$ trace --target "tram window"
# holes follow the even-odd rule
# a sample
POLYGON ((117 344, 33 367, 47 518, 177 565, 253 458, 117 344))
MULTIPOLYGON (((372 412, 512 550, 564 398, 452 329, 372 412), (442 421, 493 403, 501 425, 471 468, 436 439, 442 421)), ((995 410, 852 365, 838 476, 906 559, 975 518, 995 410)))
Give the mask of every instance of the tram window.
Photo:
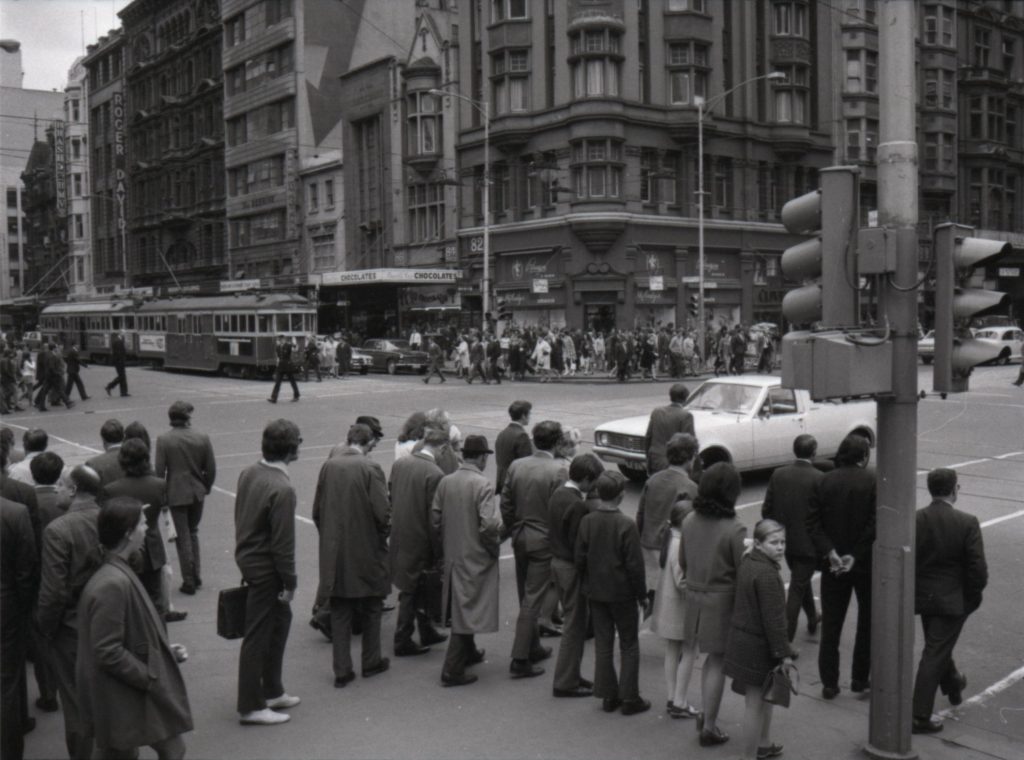
POLYGON ((112 317, 113 330, 120 330, 122 326, 122 318, 119 316, 112 317))
POLYGON ((238 319, 238 315, 230 314, 231 332, 236 334, 239 330, 238 319))
POLYGON ((124 320, 124 324, 125 328, 130 330, 135 328, 134 319, 134 315, 125 315, 124 320))
POLYGON ((261 333, 268 333, 272 332, 272 321, 270 316, 260 314, 262 315, 258 315, 259 331, 261 333))
POLYGON ((256 333, 256 322, 255 315, 249 314, 251 315, 247 315, 247 333, 256 333))
POLYGON ((303 315, 299 314, 291 314, 291 330, 294 332, 303 332, 303 315))
POLYGON ((288 314, 276 314, 277 333, 283 333, 288 332, 289 326, 288 314))

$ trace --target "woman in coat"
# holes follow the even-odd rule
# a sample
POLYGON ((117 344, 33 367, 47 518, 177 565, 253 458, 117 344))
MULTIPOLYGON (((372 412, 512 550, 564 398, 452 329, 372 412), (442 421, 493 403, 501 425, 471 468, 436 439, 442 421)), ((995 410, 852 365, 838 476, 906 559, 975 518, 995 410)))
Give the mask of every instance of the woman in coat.
POLYGON ((753 546, 742 562, 738 573, 736 599, 726 651, 724 666, 725 675, 733 678, 733 690, 746 696, 746 706, 743 733, 743 757, 751 760, 779 756, 784 748, 771 742, 770 733, 772 706, 763 700, 763 686, 769 672, 779 665, 791 666, 795 655, 789 643, 785 612, 786 596, 779 570, 785 551, 785 528, 774 520, 766 519, 755 525, 753 546))
POLYGON ((696 656, 697 650, 708 654, 702 670, 703 712, 698 716, 697 727, 701 746, 711 746, 727 742, 729 737, 716 726, 724 685, 723 660, 733 610, 737 571, 743 555, 746 530, 736 518, 735 503, 741 490, 740 476, 734 466, 725 462, 719 462, 706 469, 701 478, 693 512, 683 520, 679 560, 687 585, 683 637, 685 642, 683 656, 696 656))
POLYGON ((169 644, 163 623, 138 577, 128 565, 128 558, 144 544, 147 523, 139 500, 128 497, 116 497, 106 502, 98 517, 98 536, 106 552, 105 560, 85 586, 78 604, 79 631, 76 678, 82 719, 103 758, 135 758, 139 747, 150 746, 161 760, 183 758, 186 747, 180 735, 193 729, 186 689, 177 664, 188 657, 183 646, 169 644))

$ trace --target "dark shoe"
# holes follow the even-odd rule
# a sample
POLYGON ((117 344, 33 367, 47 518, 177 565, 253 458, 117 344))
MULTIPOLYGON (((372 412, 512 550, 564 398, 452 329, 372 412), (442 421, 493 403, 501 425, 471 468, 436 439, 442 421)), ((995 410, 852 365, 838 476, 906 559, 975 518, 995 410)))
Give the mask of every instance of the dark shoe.
POLYGON ((271 397, 266 400, 270 403, 275 404, 277 403, 277 400, 276 399, 271 397))
POLYGON ((442 643, 448 640, 448 635, 435 631, 428 632, 430 633, 420 635, 420 642, 422 646, 430 646, 442 643))
POLYGON ((619 698, 604 698, 602 702, 602 710, 607 713, 613 712, 621 707, 622 702, 619 698))
POLYGON ((300 396, 296 396, 291 399, 292 402, 297 402, 300 400, 300 396))
POLYGON ((430 652, 430 648, 427 646, 418 646, 413 642, 410 641, 401 645, 396 645, 394 649, 394 653, 396 657, 408 657, 426 654, 430 652))
POLYGON ((105 387, 105 391, 109 398, 111 395, 111 388, 109 387, 105 387))
POLYGON ((68 401, 65 405, 66 408, 70 410, 75 406, 74 402, 68 401))
POLYGON ((390 659, 386 657, 382 657, 377 665, 371 668, 362 670, 362 675, 365 679, 385 672, 390 668, 390 659))
POLYGON ((641 698, 638 698, 624 701, 620 708, 621 715, 628 716, 644 712, 650 709, 651 705, 651 701, 641 698))
POLYGON ((83 396, 82 399, 82 401, 90 400, 91 398, 91 396, 83 396))
POLYGON ((782 755, 784 749, 783 745, 772 743, 771 745, 757 748, 757 760, 765 760, 782 755))
POLYGON ((948 699, 951 705, 958 706, 963 702, 963 698, 962 691, 966 688, 967 682, 966 676, 959 672, 954 678, 952 683, 948 691, 948 699))
POLYGON ((529 659, 531 663, 536 663, 545 660, 552 656, 552 648, 542 646, 531 653, 529 659))
POLYGON ((699 742, 700 746, 705 747, 714 746, 726 743, 729 739, 729 736, 716 727, 713 729, 702 729, 699 736, 699 742))
POLYGON ((934 720, 930 718, 914 718, 912 724, 912 734, 931 734, 940 732, 943 728, 943 724, 941 720, 934 720))
POLYGON ((593 682, 580 676, 579 685, 585 688, 593 690, 594 685, 593 682))
POLYGON ((187 595, 195 595, 196 591, 196 587, 190 583, 184 583, 179 589, 180 592, 187 595))
POLYGON ((510 666, 510 674, 513 679, 529 678, 539 676, 545 672, 543 668, 536 667, 534 664, 526 660, 513 660, 510 666))
POLYGON ((540 637, 562 637, 562 630, 558 627, 546 625, 539 625, 539 633, 540 637))
POLYGON ((198 577, 196 577, 194 581, 194 585, 195 585, 197 589, 201 588, 203 584, 202 579, 198 577))
POLYGON ((580 685, 572 689, 567 689, 553 688, 552 693, 554 697, 563 698, 570 698, 589 697, 593 694, 592 689, 580 685))
POLYGON ((822 697, 827 700, 831 700, 835 698, 840 692, 839 687, 825 686, 822 690, 822 697))
POLYGON ((131 394, 127 393, 122 393, 121 396, 123 398, 131 397, 131 394))
POLYGON ((35 703, 37 708, 44 712, 55 712, 59 710, 59 705, 55 697, 43 698, 45 697, 38 697, 35 703))
POLYGON ((462 686, 474 683, 478 680, 478 676, 474 674, 463 674, 459 676, 454 676, 442 673, 441 679, 443 687, 451 687, 462 686))
POLYGON ((851 691, 854 693, 862 693, 870 689, 870 681, 868 680, 863 681, 857 680, 851 680, 851 691))
POLYGON ((188 612, 184 611, 172 610, 164 613, 163 620, 168 623, 173 622, 179 622, 187 618, 188 612))
POLYGON ((36 728, 37 722, 35 717, 27 717, 23 719, 22 726, 22 731, 23 735, 32 732, 36 728))
POLYGON ((816 613, 814 617, 808 619, 807 626, 807 632, 812 635, 816 633, 819 625, 821 621, 821 617, 820 613, 816 613))
POLYGON ((477 665, 483 662, 485 658, 485 651, 483 648, 479 648, 467 659, 467 666, 477 665))
POLYGON ((681 706, 672 704, 667 708, 667 712, 670 717, 674 719, 685 719, 697 717, 700 713, 695 708, 688 704, 681 706))
POLYGON ((352 671, 350 671, 344 675, 340 677, 336 677, 334 681, 334 688, 343 688, 355 679, 355 673, 352 671))

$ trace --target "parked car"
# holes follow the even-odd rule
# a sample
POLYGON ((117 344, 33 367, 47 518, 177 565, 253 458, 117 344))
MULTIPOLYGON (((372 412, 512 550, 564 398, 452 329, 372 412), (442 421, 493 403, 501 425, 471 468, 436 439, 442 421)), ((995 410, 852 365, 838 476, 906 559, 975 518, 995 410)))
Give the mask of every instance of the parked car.
POLYGON ((358 371, 361 375, 366 375, 373 366, 373 358, 368 354, 357 348, 352 348, 352 356, 351 367, 353 371, 358 371))
POLYGON ((974 338, 982 340, 991 341, 999 345, 999 354, 994 361, 1000 364, 1008 364, 1011 360, 1022 361, 1022 346, 1024 346, 1024 331, 1014 326, 992 326, 983 328, 974 331, 974 338))
MULTIPOLYGON (((873 445, 875 441, 877 412, 875 401, 813 401, 806 391, 782 388, 780 377, 762 374, 709 379, 697 388, 684 406, 693 416, 702 462, 706 465, 719 461, 731 461, 740 471, 771 468, 793 461, 792 444, 797 435, 809 433, 817 439, 819 457, 834 457, 842 439, 852 432, 864 435, 873 445)), ((649 419, 649 413, 602 424, 595 429, 594 451, 602 460, 616 465, 630 479, 641 482, 646 476, 645 435, 649 419)))
POLYGON ((927 365, 932 363, 934 358, 935 342, 935 331, 931 330, 918 340, 918 355, 922 362, 927 365))
POLYGON ((426 372, 429 360, 427 352, 410 350, 408 340, 392 339, 367 339, 359 350, 371 358, 371 369, 395 374, 401 370, 412 370, 422 373, 426 372))

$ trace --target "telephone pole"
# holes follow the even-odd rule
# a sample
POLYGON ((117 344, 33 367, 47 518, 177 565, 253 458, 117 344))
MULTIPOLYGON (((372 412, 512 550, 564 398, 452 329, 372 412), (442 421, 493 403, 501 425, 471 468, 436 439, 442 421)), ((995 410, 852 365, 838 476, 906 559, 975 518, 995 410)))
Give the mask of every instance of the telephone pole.
POLYGON ((865 749, 870 757, 888 760, 917 758, 911 744, 913 671, 917 429, 917 286, 918 158, 915 127, 916 112, 915 57, 916 4, 902 0, 883 0, 879 8, 879 63, 886 76, 880 78, 880 143, 877 155, 879 223, 896 241, 895 274, 888 274, 880 293, 880 313, 889 326, 892 344, 892 394, 878 398, 877 495, 877 537, 874 545, 872 575, 871 695, 869 739, 865 749))

